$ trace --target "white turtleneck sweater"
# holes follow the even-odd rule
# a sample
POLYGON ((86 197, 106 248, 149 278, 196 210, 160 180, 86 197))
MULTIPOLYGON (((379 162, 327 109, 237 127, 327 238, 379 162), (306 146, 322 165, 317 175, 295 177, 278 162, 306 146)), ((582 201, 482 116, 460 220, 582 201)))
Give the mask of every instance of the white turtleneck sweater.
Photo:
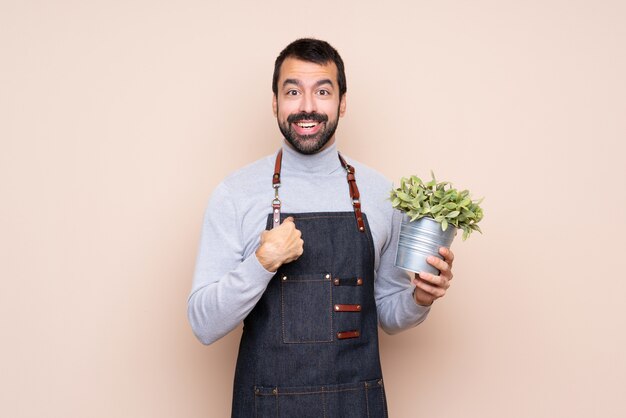
MULTIPOLYGON (((210 344, 237 327, 256 305, 274 274, 264 269, 256 257, 255 252, 259 245, 260 235, 265 228, 274 193, 271 183, 276 153, 257 161, 228 176, 215 190, 205 212, 192 289, 188 302, 188 317, 195 335, 203 344, 210 344)), ((373 170, 343 155, 350 165, 354 166, 356 180, 361 196, 362 211, 366 214, 374 242, 375 256, 375 296, 380 327, 390 334, 415 326, 425 319, 430 308, 417 305, 412 296, 412 286, 409 273, 394 266, 396 248, 402 214, 392 209, 388 199, 392 184, 373 170)), ((345 170, 340 164, 335 144, 314 155, 302 155, 283 143, 280 196, 283 213, 353 211, 345 170)))

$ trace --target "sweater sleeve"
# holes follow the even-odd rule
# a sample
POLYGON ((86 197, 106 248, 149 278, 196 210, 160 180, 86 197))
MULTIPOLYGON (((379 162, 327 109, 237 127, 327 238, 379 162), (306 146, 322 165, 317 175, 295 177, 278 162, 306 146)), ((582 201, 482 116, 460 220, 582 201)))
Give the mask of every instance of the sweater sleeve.
POLYGON ((195 336, 204 344, 211 344, 231 331, 249 314, 263 294, 274 273, 265 270, 253 252, 244 259, 244 246, 242 228, 242 222, 232 199, 232 195, 225 184, 220 184, 214 192, 205 211, 191 294, 188 299, 188 318, 195 336))
POLYGON ((379 322, 382 329, 389 334, 394 334, 417 325, 423 321, 428 315, 431 308, 417 305, 413 297, 413 286, 411 282, 413 273, 408 272, 395 266, 395 256, 399 235, 401 216, 400 211, 394 210, 391 219, 391 237, 384 246, 381 253, 379 266, 377 271, 375 293, 379 322))

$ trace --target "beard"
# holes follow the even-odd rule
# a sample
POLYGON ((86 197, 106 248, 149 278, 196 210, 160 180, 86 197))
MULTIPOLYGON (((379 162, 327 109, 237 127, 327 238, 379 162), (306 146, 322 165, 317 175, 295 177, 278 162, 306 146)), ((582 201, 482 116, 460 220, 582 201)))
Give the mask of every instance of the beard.
MULTIPOLYGON (((303 112, 295 114, 290 114, 285 122, 278 121, 279 129, 286 140, 300 153, 309 155, 319 152, 329 141, 334 135, 338 125, 338 118, 329 122, 327 115, 314 112, 309 113, 303 112), (310 135, 301 135, 293 131, 292 124, 301 120, 315 121, 319 123, 325 123, 318 133, 310 135)), ((339 114, 339 108, 337 113, 339 114)))

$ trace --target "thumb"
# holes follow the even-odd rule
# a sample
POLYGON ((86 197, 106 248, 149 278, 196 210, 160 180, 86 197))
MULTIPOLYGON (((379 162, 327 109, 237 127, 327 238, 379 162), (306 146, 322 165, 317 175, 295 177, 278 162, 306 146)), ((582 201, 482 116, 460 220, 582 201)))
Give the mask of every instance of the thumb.
POLYGON ((288 222, 295 223, 294 220, 295 219, 291 216, 288 217, 283 220, 283 223, 288 222))

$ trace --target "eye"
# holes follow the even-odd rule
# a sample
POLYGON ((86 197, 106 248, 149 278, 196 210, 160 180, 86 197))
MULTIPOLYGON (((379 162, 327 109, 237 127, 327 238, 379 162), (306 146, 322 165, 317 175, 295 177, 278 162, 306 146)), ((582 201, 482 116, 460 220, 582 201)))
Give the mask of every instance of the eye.
POLYGON ((318 94, 322 96, 326 96, 330 95, 330 92, 327 90, 323 89, 318 91, 318 94))
POLYGON ((299 92, 295 89, 291 89, 286 92, 286 95, 291 96, 295 96, 299 94, 299 92))

